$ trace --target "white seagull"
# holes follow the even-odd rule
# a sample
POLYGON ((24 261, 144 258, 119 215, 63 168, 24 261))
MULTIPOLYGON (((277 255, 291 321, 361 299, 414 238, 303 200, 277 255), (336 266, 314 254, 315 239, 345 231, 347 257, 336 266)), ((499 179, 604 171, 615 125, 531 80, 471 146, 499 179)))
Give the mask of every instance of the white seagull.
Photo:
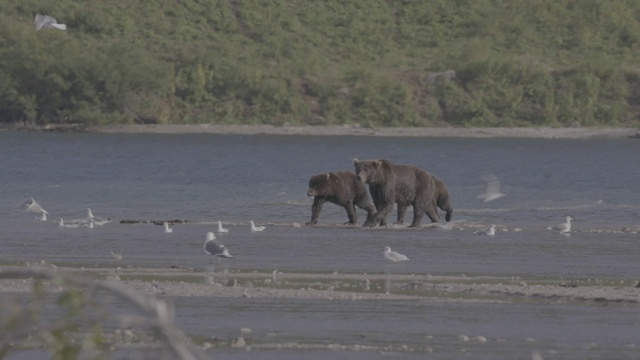
POLYGON ((203 248, 205 252, 210 255, 215 256, 219 258, 233 258, 233 257, 225 246, 215 241, 216 238, 213 232, 208 232, 206 235, 206 239, 203 248))
POLYGON ((36 14, 34 21, 35 29, 37 31, 41 29, 51 29, 66 30, 67 26, 64 24, 58 24, 56 19, 50 16, 46 15, 36 14))
POLYGON ((112 218, 108 217, 109 218, 98 217, 93 215, 91 208, 87 208, 87 221, 92 220, 93 220, 94 224, 97 225, 104 225, 104 224, 112 222, 112 218))
POLYGON ((477 195, 477 199, 483 199, 483 202, 489 202, 505 196, 505 194, 500 192, 500 182, 498 178, 493 174, 487 174, 481 178, 487 182, 487 186, 486 190, 484 194, 477 195))
POLYGON ((391 250, 390 246, 386 246, 385 248, 384 246, 384 258, 388 261, 396 263, 397 262, 408 261, 409 259, 408 257, 404 255, 391 250))
POLYGON ((78 224, 82 226, 83 225, 88 225, 89 221, 90 221, 90 217, 87 215, 86 217, 82 218, 75 219, 66 221, 65 223, 72 224, 78 224))
POLYGON ((58 221, 58 227, 61 228, 77 228, 81 225, 77 223, 65 224, 62 218, 61 217, 58 221))
POLYGON ((570 233, 571 229, 571 220, 575 220, 570 216, 566 216, 565 221, 565 223, 563 223, 550 227, 546 228, 549 230, 554 230, 558 231, 562 234, 566 234, 570 233))
POLYGON ((39 220, 44 221, 48 220, 47 219, 48 212, 44 209, 43 209, 39 203, 32 198, 26 200, 21 206, 22 209, 27 212, 40 215, 40 216, 39 220))
POLYGON ((228 233, 229 231, 229 229, 223 228, 222 223, 223 222, 219 221, 217 222, 218 226, 218 233, 228 233))
POLYGON ((168 222, 163 222, 164 230, 165 233, 172 233, 173 231, 173 225, 168 222))
POLYGON ((253 220, 251 220, 250 223, 250 227, 252 232, 257 232, 265 230, 267 228, 264 226, 256 226, 253 220))
POLYGON ((496 225, 492 224, 488 227, 488 228, 474 232, 478 235, 490 236, 494 236, 495 234, 495 229, 496 225))

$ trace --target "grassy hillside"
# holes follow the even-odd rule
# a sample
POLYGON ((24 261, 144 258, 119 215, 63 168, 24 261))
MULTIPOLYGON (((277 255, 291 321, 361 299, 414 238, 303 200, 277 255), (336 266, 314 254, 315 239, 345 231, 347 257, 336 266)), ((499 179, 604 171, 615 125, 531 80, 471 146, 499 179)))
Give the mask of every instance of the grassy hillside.
POLYGON ((639 126, 640 82, 640 2, 633 0, 439 0, 421 1, 399 0, 304 0, 108 0, 3 0, 0 5, 0 122, 109 124, 114 123, 232 123, 255 124, 357 124, 375 126, 559 126, 578 125, 639 126), (68 31, 44 30, 35 32, 32 24, 35 13, 49 14, 68 26, 68 31))

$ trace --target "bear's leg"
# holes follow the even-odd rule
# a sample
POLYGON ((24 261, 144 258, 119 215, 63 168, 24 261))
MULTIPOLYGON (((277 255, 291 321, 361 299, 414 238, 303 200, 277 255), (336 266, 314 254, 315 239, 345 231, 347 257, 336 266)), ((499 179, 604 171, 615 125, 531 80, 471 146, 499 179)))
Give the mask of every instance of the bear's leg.
POLYGON ((379 224, 381 226, 386 226, 386 217, 390 211, 393 207, 393 203, 392 202, 390 207, 388 204, 381 205, 381 210, 376 213, 368 219, 367 220, 363 225, 363 227, 374 227, 379 224))
POLYGON ((414 218, 412 224, 409 226, 413 228, 420 226, 423 215, 426 213, 432 222, 439 222, 439 216, 436 206, 435 201, 421 201, 426 199, 417 199, 412 203, 414 212, 414 218))
POLYGON ((367 221, 362 227, 375 227, 375 225, 379 223, 380 226, 386 226, 386 218, 389 213, 393 208, 394 202, 388 202, 380 205, 380 209, 375 215, 371 217, 371 221, 367 221))
POLYGON ((325 198, 323 197, 318 197, 318 196, 314 198, 314 201, 312 205, 312 216, 311 221, 307 222, 305 225, 314 225, 316 224, 320 214, 325 198))
POLYGON ((426 213, 432 222, 439 222, 440 218, 440 217, 437 210, 436 204, 432 202, 433 203, 430 203, 426 210, 426 213))
POLYGON ((406 213, 407 207, 409 206, 398 203, 397 208, 397 221, 393 224, 402 225, 404 221, 404 217, 406 213))
POLYGON ((367 211, 367 217, 366 221, 369 221, 376 212, 376 209, 374 205, 370 203, 366 197, 363 199, 356 199, 356 201, 355 205, 366 211, 367 211))
POLYGON ((382 210, 385 204, 384 201, 384 196, 380 194, 381 193, 370 188, 371 192, 371 196, 377 210, 379 211, 375 211, 369 215, 363 225, 363 227, 374 227, 377 225, 386 226, 386 218, 381 216, 382 210))
POLYGON ((383 188, 373 187, 370 185, 369 187, 372 199, 376 207, 377 211, 374 215, 363 224, 363 227, 375 227, 378 223, 381 226, 386 226, 386 217, 393 209, 394 202, 396 197, 395 194, 395 190, 393 186, 388 185, 387 188, 391 188, 386 190, 383 188))
POLYGON ((423 215, 424 217, 425 210, 418 206, 414 205, 413 209, 414 211, 414 218, 410 226, 408 227, 414 228, 420 226, 423 215))
POLYGON ((374 216, 369 218, 364 222, 363 227, 375 227, 380 222, 375 215, 374 216))
POLYGON ((355 207, 353 203, 352 202, 348 202, 348 203, 344 205, 344 207, 347 212, 349 221, 344 225, 355 225, 357 221, 357 217, 355 207))
POLYGON ((449 201, 448 200, 442 204, 440 204, 440 209, 441 209, 446 212, 445 219, 448 223, 449 222, 452 220, 453 210, 451 205, 449 201))
POLYGON ((450 203, 448 195, 444 196, 439 197, 437 206, 442 210, 446 212, 445 219, 448 222, 450 222, 452 218, 453 213, 453 209, 450 203))

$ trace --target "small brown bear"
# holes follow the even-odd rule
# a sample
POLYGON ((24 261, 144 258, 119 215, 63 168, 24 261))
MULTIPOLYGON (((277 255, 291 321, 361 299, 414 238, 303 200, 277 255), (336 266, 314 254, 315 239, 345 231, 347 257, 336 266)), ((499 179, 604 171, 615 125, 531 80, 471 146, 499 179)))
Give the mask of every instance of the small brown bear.
POLYGON ((418 227, 425 212, 433 223, 439 221, 439 216, 436 210, 436 205, 438 201, 437 187, 433 176, 413 165, 396 165, 385 159, 377 160, 367 160, 361 161, 354 157, 353 162, 358 180, 369 185, 370 192, 377 212, 364 223, 364 227, 373 227, 378 224, 386 226, 386 217, 393 208, 394 203, 397 203, 398 211, 398 219, 402 220, 407 207, 412 204, 414 211, 414 219, 409 227, 418 227))
POLYGON ((311 221, 307 222, 306 225, 313 225, 317 223, 324 202, 328 201, 340 206, 344 207, 347 212, 349 221, 344 224, 355 225, 357 219, 355 205, 367 211, 367 222, 373 216, 376 210, 373 204, 369 200, 369 196, 365 184, 358 180, 354 173, 344 171, 342 172, 331 172, 312 176, 309 181, 309 189, 307 195, 314 198, 311 221))

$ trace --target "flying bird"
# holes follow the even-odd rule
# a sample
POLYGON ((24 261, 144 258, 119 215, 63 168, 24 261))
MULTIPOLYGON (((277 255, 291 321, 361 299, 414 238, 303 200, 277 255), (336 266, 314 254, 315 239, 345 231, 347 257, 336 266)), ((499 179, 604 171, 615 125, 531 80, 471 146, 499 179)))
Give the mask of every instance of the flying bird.
POLYGON ((256 226, 253 220, 251 220, 250 223, 250 228, 252 232, 257 232, 265 230, 267 228, 264 226, 256 226))
POLYGON ((39 220, 44 221, 48 220, 47 219, 48 212, 44 209, 41 206, 37 201, 32 198, 31 198, 22 203, 21 207, 24 211, 35 214, 40 215, 40 216, 39 220))
POLYGON ((112 218, 108 217, 106 218, 94 216, 91 209, 87 207, 87 221, 92 220, 95 225, 104 225, 104 224, 112 222, 112 218))
POLYGON ((34 21, 35 31, 42 29, 49 29, 66 30, 67 26, 64 24, 58 24, 56 19, 50 16, 46 15, 36 14, 34 21))
POLYGON ((482 177, 483 180, 487 182, 486 192, 477 196, 478 199, 483 199, 483 202, 490 202, 506 195, 500 191, 500 182, 498 178, 493 174, 489 174, 482 177))
POLYGON ((203 248, 205 252, 210 255, 218 257, 218 261, 221 258, 234 258, 229 252, 227 248, 222 244, 218 243, 215 236, 213 232, 208 232, 206 235, 206 239, 203 248))
POLYGON ((122 260, 123 259, 122 252, 119 253, 115 253, 111 250, 110 249, 111 254, 114 258, 118 260, 122 260))
POLYGON ((390 246, 386 246, 385 248, 384 246, 384 257, 387 261, 396 263, 397 262, 408 261, 409 259, 407 256, 391 250, 390 246))

